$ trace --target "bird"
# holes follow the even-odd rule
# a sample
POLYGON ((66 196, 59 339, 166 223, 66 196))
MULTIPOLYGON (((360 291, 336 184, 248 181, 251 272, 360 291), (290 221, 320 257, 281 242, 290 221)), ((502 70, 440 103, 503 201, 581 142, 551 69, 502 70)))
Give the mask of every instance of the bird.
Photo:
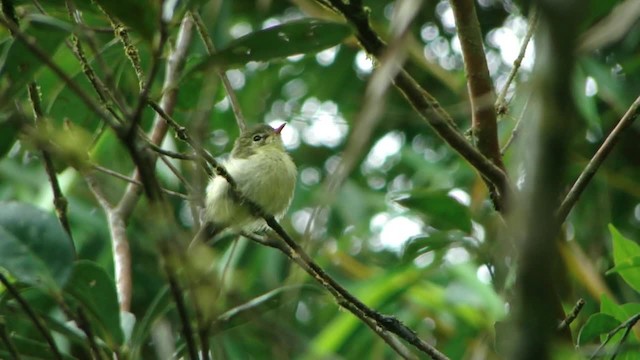
MULTIPOLYGON (((268 214, 279 220, 285 215, 291 203, 295 189, 297 174, 297 168, 290 156, 286 151, 280 133, 287 123, 283 123, 275 129, 266 124, 256 125, 242 132, 235 142, 229 158, 221 163, 235 182, 242 196, 252 201, 268 214)), ((214 238, 223 231, 229 229, 236 233, 244 232, 251 233, 266 229, 267 225, 263 218, 254 216, 247 205, 241 203, 233 195, 226 178, 215 174, 210 180, 206 188, 206 196, 204 212, 204 224, 192 244, 200 239, 206 242, 214 238)))

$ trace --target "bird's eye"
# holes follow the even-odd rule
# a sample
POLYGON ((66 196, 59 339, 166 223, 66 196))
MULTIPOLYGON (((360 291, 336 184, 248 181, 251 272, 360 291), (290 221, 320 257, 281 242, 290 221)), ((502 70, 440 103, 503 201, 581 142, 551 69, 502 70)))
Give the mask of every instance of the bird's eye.
POLYGON ((253 137, 253 141, 256 142, 260 141, 262 138, 262 136, 260 135, 254 135, 253 137))

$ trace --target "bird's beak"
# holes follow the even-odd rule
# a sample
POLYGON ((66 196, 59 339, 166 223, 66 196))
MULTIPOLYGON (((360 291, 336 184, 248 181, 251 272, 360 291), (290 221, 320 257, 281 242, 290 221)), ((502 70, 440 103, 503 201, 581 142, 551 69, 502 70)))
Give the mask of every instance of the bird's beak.
POLYGON ((283 124, 276 128, 274 131, 276 134, 280 135, 281 132, 284 127, 285 127, 286 123, 283 123, 283 124))

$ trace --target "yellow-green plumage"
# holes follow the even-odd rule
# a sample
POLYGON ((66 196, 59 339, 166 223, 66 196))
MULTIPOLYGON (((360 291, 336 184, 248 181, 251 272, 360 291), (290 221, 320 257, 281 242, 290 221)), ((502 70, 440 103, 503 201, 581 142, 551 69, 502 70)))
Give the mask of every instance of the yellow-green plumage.
MULTIPOLYGON (((224 164, 227 171, 235 181, 242 194, 256 203, 264 210, 278 219, 285 214, 291 202, 295 186, 297 171, 295 165, 285 150, 280 135, 281 127, 274 129, 267 125, 259 125, 242 134, 236 141, 230 157, 224 164)), ((214 233, 218 233, 221 229, 230 228, 236 231, 256 231, 266 227, 264 220, 253 217, 247 207, 237 203, 229 194, 228 185, 225 179, 216 175, 207 186, 205 217, 215 228, 214 233)))

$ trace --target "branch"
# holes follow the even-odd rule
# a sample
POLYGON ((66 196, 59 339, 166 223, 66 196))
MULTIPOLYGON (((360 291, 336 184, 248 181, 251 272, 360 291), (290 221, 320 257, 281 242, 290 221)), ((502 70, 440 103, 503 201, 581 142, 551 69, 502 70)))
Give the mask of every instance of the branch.
POLYGON ((41 318, 36 314, 34 310, 25 299, 21 296, 19 292, 9 281, 1 271, 0 274, 0 282, 7 290, 18 302, 27 315, 33 323, 38 331, 44 338, 51 350, 51 354, 54 359, 62 360, 63 358, 52 336, 47 329, 41 318))
POLYGON ((640 95, 632 104, 624 115, 608 136, 592 158, 586 166, 565 197, 557 211, 556 216, 559 223, 563 223, 571 210, 588 184, 611 151, 617 142, 621 133, 634 122, 640 113, 640 95))
MULTIPOLYGON (((174 48, 168 58, 165 70, 165 76, 160 104, 161 108, 169 114, 173 112, 177 99, 178 88, 177 83, 186 58, 188 48, 191 42, 192 34, 192 22, 189 16, 184 16, 179 29, 174 48)), ((139 198, 140 190, 138 185, 129 185, 126 190, 118 205, 121 213, 125 219, 129 217, 139 198)), ((157 145, 160 145, 166 134, 167 128, 166 122, 159 116, 154 116, 154 122, 153 129, 150 136, 152 142, 157 145)), ((137 168, 132 178, 139 179, 140 174, 137 168)))
POLYGON ((586 303, 581 297, 577 302, 572 310, 560 323, 557 328, 558 331, 561 331, 565 329, 575 320, 586 303))
MULTIPOLYGON (((240 106, 235 92, 224 70, 218 68, 217 72, 222 82, 228 97, 240 132, 244 132, 247 128, 246 121, 240 106)), ((202 19, 199 13, 191 12, 191 15, 195 23, 199 34, 207 49, 209 56, 215 52, 215 48, 202 19)))
MULTIPOLYGON (((402 69, 394 79, 394 84, 426 122, 430 125, 439 136, 475 168, 480 174, 497 187, 501 199, 494 199, 494 203, 497 209, 503 209, 504 198, 513 192, 506 173, 483 155, 466 140, 457 130, 450 116, 431 95, 420 86, 406 71, 402 69)), ((356 36, 365 50, 378 59, 383 54, 386 46, 369 24, 368 16, 360 1, 352 1, 346 4, 339 0, 326 0, 331 4, 331 8, 338 10, 355 28, 357 32, 356 36)), ((319 1, 321 5, 326 5, 325 1, 319 1)))
MULTIPOLYGON (((69 237, 71 246, 75 250, 75 246, 70 226, 67 215, 67 211, 68 201, 64 195, 60 187, 51 155, 48 150, 41 150, 45 169, 52 189, 53 197, 53 203, 56 210, 56 214, 61 225, 69 237)), ((35 82, 31 82, 28 86, 28 92, 37 126, 46 126, 43 115, 38 87, 35 82)))
MULTIPOLYGON (((228 182, 230 195, 239 203, 247 207, 252 215, 264 219, 268 226, 282 238, 287 246, 283 248, 276 246, 331 293, 340 305, 348 310, 366 324, 387 342, 389 337, 384 333, 388 331, 397 335, 414 346, 421 351, 435 359, 448 359, 446 356, 430 345, 419 338, 416 333, 394 317, 383 315, 368 307, 339 284, 311 259, 284 230, 272 215, 268 214, 250 199, 246 198, 240 191, 235 181, 221 164, 217 162, 208 152, 191 139, 186 129, 178 124, 169 116, 162 111, 156 103, 148 103, 175 129, 177 137, 192 146, 194 150, 208 162, 219 176, 223 177, 228 182)), ((393 350, 398 351, 396 347, 392 345, 393 350)))
POLYGON ((493 105, 496 97, 486 60, 486 56, 483 45, 483 39, 473 0, 450 0, 452 7, 465 66, 470 101, 472 109, 472 126, 474 137, 477 141, 477 147, 482 154, 490 159, 500 168, 504 171, 497 134, 497 117, 493 105))
POLYGON ((605 339, 592 355, 589 359, 595 359, 600 352, 606 345, 620 330, 624 329, 625 331, 613 355, 612 354, 612 359, 615 359, 621 345, 625 342, 628 335, 630 331, 636 324, 640 319, 640 314, 636 314, 623 323, 618 326, 612 330, 608 333, 605 339))
POLYGON ((538 21, 538 12, 534 6, 530 14, 527 32, 522 42, 520 50, 518 55, 514 62, 514 64, 503 87, 498 96, 495 103, 495 109, 498 115, 505 114, 507 110, 506 97, 507 92, 517 73, 525 56, 528 45, 536 29, 538 21))

